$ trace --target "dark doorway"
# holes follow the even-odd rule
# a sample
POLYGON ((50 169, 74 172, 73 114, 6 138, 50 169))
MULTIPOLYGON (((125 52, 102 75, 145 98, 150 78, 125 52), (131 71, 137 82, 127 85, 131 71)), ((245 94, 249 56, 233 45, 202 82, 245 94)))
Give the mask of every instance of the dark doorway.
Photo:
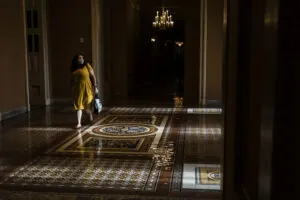
POLYGON ((136 60, 133 72, 133 86, 130 92, 129 97, 131 100, 148 101, 152 103, 165 105, 169 104, 173 104, 173 100, 176 95, 183 96, 183 88, 184 56, 184 20, 174 19, 174 27, 164 29, 154 28, 152 25, 155 8, 153 12, 149 12, 149 7, 147 12, 140 11, 141 15, 140 22, 140 47, 139 56, 134 57, 136 60), (152 13, 152 15, 148 14, 152 13))

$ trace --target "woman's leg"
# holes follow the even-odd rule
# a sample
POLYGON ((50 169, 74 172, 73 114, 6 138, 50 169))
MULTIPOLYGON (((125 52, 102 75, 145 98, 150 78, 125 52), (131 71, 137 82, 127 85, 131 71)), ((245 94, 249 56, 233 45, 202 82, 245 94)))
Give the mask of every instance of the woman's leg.
POLYGON ((82 110, 77 110, 77 123, 78 121, 76 128, 81 128, 81 124, 82 114, 82 110))
POLYGON ((89 116, 90 122, 94 121, 93 120, 93 114, 91 110, 89 109, 84 110, 86 111, 86 112, 89 116))

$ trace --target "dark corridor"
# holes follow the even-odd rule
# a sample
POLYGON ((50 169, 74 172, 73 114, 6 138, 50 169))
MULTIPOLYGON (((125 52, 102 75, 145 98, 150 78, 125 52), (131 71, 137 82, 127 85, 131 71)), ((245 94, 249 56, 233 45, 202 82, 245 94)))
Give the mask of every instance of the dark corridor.
POLYGON ((130 99, 149 100, 163 104, 172 104, 174 96, 183 96, 184 90, 183 92, 184 52, 184 31, 185 29, 183 20, 176 20, 173 28, 161 29, 153 28, 151 18, 141 17, 141 23, 140 52, 140 56, 135 58, 139 60, 134 67, 134 87, 130 95, 130 99))

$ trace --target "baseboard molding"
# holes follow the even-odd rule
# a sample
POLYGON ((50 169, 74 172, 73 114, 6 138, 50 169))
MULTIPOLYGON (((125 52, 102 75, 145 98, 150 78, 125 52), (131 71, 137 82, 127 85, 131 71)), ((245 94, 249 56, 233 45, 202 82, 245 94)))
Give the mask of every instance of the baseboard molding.
POLYGON ((249 195, 245 187, 243 186, 245 185, 241 185, 241 195, 243 200, 251 200, 249 195))
POLYGON ((46 101, 46 106, 52 105, 51 104, 51 99, 46 99, 45 103, 46 101))
POLYGON ((222 107, 222 102, 219 100, 206 100, 205 103, 205 105, 203 101, 200 103, 201 105, 210 106, 214 106, 220 108, 218 107, 222 107))
POLYGON ((64 104, 71 104, 72 102, 72 100, 70 99, 51 99, 51 105, 64 104))
POLYGON ((3 112, 0 112, 0 121, 2 121, 9 118, 14 117, 18 115, 23 114, 27 112, 27 108, 25 107, 21 107, 16 109, 15 109, 5 112, 1 113, 3 112))

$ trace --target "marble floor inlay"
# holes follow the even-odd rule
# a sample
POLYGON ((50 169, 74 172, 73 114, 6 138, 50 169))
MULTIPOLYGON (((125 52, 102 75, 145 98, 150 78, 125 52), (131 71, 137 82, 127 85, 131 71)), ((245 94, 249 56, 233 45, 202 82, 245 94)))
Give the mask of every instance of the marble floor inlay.
POLYGON ((222 110, 218 108, 201 108, 117 107, 110 107, 104 108, 100 115, 96 116, 94 122, 90 125, 85 115, 83 122, 84 128, 77 130, 72 128, 76 122, 76 114, 68 107, 56 106, 32 111, 29 115, 22 115, 18 117, 2 121, 0 132, 0 199, 11 200, 58 199, 111 200, 118 199, 122 200, 129 199, 204 199, 217 200, 221 199, 222 169, 221 157, 222 153, 221 145, 223 137, 222 130, 222 110))

